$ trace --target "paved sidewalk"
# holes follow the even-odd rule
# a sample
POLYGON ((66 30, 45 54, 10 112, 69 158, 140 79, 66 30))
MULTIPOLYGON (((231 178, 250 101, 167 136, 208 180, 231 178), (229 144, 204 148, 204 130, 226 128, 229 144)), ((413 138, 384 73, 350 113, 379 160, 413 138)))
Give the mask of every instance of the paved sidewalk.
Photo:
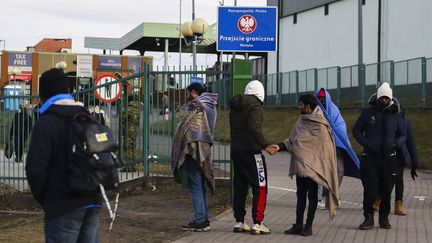
MULTIPOLYGON (((432 174, 419 172, 419 177, 413 182, 407 169, 405 173, 405 206, 407 210, 407 216, 397 216, 391 213, 390 220, 393 229, 387 230, 378 228, 378 215, 375 213, 375 228, 367 231, 357 230, 363 218, 362 211, 362 186, 360 180, 347 177, 344 177, 341 187, 341 205, 334 220, 330 221, 327 210, 317 210, 316 216, 313 227, 313 235, 309 237, 286 235, 282 232, 290 227, 295 220, 296 197, 295 190, 295 180, 288 178, 288 153, 271 156, 267 156, 269 183, 269 191, 266 212, 264 223, 272 229, 272 233, 268 235, 255 236, 243 233, 231 233, 234 222, 231 209, 224 213, 211 222, 211 232, 197 232, 188 237, 175 241, 180 243, 187 242, 270 242, 329 242, 333 243, 342 242, 432 242, 432 174)), ((251 225, 250 207, 246 219, 251 225)), ((392 213, 394 204, 394 198, 392 198, 392 213)))

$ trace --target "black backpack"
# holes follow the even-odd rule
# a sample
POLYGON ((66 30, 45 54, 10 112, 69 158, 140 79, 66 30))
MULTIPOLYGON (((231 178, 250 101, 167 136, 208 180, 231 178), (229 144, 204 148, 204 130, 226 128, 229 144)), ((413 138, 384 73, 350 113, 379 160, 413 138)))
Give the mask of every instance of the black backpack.
POLYGON ((67 127, 68 131, 67 144, 68 151, 67 176, 67 182, 70 189, 75 193, 81 195, 92 195, 99 190, 101 184, 103 187, 101 190, 117 189, 119 184, 118 168, 123 167, 123 162, 114 154, 119 148, 118 144, 109 128, 101 124, 90 116, 89 112, 80 112, 73 117, 68 123, 67 127))

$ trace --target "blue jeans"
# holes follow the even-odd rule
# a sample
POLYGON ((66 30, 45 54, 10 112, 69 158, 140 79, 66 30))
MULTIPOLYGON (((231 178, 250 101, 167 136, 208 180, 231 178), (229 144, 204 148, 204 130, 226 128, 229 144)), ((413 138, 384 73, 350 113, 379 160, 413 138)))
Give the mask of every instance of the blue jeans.
POLYGON ((58 217, 45 220, 45 233, 46 243, 55 243, 59 242, 70 243, 80 242, 85 243, 95 243, 99 242, 99 222, 100 208, 89 208, 85 209, 78 209, 64 215, 58 217))
POLYGON ((202 223, 208 219, 208 205, 205 184, 205 180, 203 174, 197 164, 193 159, 189 158, 186 162, 187 169, 188 175, 188 191, 191 196, 192 200, 192 205, 194 212, 194 221, 197 223, 202 223))

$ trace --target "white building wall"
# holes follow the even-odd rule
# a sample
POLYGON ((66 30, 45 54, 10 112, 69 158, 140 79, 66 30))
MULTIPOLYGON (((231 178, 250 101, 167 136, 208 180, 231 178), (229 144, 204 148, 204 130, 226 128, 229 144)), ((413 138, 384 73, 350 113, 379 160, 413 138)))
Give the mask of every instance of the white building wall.
POLYGON ((382 44, 383 47, 382 54, 384 60, 396 60, 394 61, 409 59, 419 57, 432 57, 432 0, 383 0, 383 20, 386 25, 384 27, 384 36, 382 44))
MULTIPOLYGON (((297 14, 297 23, 293 24, 293 15, 280 19, 280 39, 279 50, 280 72, 337 66, 346 66, 358 64, 358 0, 342 0, 329 5, 329 15, 324 16, 324 6, 297 14)), ((382 61, 389 60, 403 60, 423 56, 432 57, 432 0, 382 0, 382 22, 382 61)), ((366 5, 363 6, 363 59, 365 64, 377 62, 378 16, 378 0, 366 0, 366 5)), ((270 53, 268 63, 268 73, 276 73, 276 53, 270 53)))

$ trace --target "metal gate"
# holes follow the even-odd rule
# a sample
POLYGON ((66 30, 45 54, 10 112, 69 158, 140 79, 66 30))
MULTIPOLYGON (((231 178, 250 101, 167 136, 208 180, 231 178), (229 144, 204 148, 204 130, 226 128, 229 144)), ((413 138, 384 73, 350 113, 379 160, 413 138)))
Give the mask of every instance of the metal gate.
MULTIPOLYGON (((210 71, 150 71, 150 64, 145 64, 144 72, 139 74, 96 86, 90 84, 82 85, 77 84, 72 95, 94 114, 93 115, 112 130, 120 146, 119 155, 127 165, 118 172, 122 182, 149 176, 172 176, 170 162, 171 140, 177 124, 186 112, 186 87, 194 80, 206 80, 206 89, 210 92, 219 93, 217 123, 215 129, 215 143, 213 147, 213 158, 215 165, 215 173, 217 177, 229 178, 230 174, 229 131, 229 124, 227 107, 230 96, 230 71, 210 71), (100 93, 108 92, 118 94, 114 101, 103 102, 100 97, 100 93)), ((17 93, 12 92, 0 97, 0 192, 29 191, 25 173, 25 164, 32 127, 38 118, 38 96, 21 96, 17 93)))

